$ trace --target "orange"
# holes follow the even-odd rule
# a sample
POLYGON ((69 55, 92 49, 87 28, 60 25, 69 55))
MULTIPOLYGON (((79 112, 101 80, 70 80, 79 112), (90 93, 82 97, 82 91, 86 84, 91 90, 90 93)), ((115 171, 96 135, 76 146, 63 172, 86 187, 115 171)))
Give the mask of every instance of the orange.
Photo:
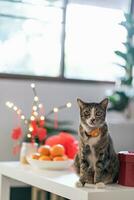
POLYGON ((59 144, 52 146, 50 150, 51 154, 52 157, 61 156, 63 156, 65 152, 64 146, 59 144))
POLYGON ((64 160, 68 160, 68 156, 66 155, 63 156, 64 160))
POLYGON ((38 153, 36 153, 32 155, 32 159, 37 159, 37 161, 40 157, 40 154, 38 153))
POLYGON ((38 153, 40 153, 42 155, 49 156, 50 154, 50 146, 48 145, 42 145, 44 146, 40 146, 38 149, 38 153))
POLYGON ((54 157, 53 160, 54 161, 65 161, 66 160, 64 156, 56 156, 58 157, 54 157))
POLYGON ((43 155, 41 156, 40 156, 39 160, 50 161, 51 161, 51 158, 48 156, 43 155))

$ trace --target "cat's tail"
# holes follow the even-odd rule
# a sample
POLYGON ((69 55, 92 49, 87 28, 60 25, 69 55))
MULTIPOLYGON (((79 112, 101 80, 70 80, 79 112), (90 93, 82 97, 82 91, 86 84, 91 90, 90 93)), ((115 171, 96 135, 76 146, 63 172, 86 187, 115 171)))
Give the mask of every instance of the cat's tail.
POLYGON ((74 160, 74 168, 77 174, 79 175, 80 173, 80 162, 79 155, 77 153, 74 160))

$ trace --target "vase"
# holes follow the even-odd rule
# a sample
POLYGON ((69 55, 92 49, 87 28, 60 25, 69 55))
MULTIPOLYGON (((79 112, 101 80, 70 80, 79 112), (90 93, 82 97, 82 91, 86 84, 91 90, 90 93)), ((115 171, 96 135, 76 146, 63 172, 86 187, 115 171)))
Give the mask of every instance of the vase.
POLYGON ((31 155, 32 154, 37 152, 38 144, 36 143, 31 143, 23 142, 21 146, 20 155, 20 163, 24 164, 28 164, 27 157, 31 155))

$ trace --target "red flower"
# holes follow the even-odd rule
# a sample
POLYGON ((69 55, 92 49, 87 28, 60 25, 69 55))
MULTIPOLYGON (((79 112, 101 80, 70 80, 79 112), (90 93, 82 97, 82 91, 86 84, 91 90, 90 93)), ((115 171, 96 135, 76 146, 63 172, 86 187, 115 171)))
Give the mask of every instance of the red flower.
POLYGON ((42 141, 46 138, 47 132, 48 131, 44 128, 38 128, 37 130, 37 134, 40 141, 42 141))
POLYGON ((22 136, 22 129, 20 127, 16 127, 18 128, 13 129, 11 135, 11 136, 13 140, 17 140, 21 138, 22 136))

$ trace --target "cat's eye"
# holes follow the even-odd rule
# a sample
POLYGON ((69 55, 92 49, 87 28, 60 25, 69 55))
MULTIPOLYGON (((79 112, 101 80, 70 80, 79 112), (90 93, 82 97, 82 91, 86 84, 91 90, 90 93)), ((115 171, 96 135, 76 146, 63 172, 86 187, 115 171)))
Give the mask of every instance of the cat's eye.
POLYGON ((85 112, 84 110, 84 115, 87 116, 91 115, 90 114, 90 111, 86 110, 85 112))
POLYGON ((96 114, 96 116, 101 116, 102 114, 102 112, 101 111, 97 111, 96 114))

